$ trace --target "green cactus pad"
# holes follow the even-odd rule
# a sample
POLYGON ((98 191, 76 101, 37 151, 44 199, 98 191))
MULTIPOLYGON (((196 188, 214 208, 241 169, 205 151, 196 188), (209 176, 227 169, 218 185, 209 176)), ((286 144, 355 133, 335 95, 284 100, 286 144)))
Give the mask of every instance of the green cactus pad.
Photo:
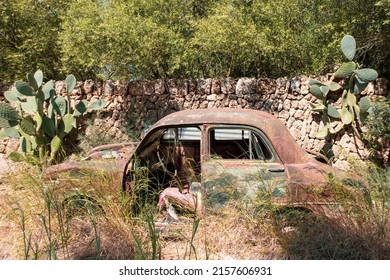
POLYGON ((29 116, 27 117, 22 119, 20 123, 20 127, 22 131, 28 135, 34 135, 36 134, 35 125, 33 119, 29 116))
POLYGON ((0 118, 2 118, 8 120, 17 120, 21 119, 21 117, 17 112, 15 108, 14 108, 10 105, 6 103, 0 102, 0 118))
POLYGON ((320 90, 323 92, 323 96, 326 97, 330 90, 330 88, 328 86, 324 85, 325 86, 320 86, 320 90))
POLYGON ((321 86, 326 85, 322 82, 314 79, 310 79, 309 82, 310 85, 316 85, 321 86))
POLYGON ((0 117, 0 128, 7 128, 16 126, 19 123, 16 121, 8 120, 0 117))
POLYGON ((353 116, 349 110, 345 107, 343 107, 340 112, 341 121, 342 121, 344 125, 346 125, 350 124, 353 120, 353 116))
POLYGON ((359 123, 362 123, 362 118, 361 120, 362 113, 360 108, 359 105, 355 104, 353 107, 354 113, 355 111, 355 116, 356 116, 359 123))
POLYGON ((369 83, 365 82, 362 81, 357 77, 355 80, 353 91, 353 93, 357 95, 364 91, 366 88, 368 84, 369 83))
POLYGON ((312 85, 310 88, 310 92, 317 98, 322 100, 323 98, 324 100, 324 94, 321 89, 318 85, 312 85))
POLYGON ((26 154, 26 153, 30 153, 31 151, 31 144, 30 140, 26 137, 25 136, 21 136, 19 140, 21 151, 22 149, 22 152, 26 154))
POLYGON ((333 105, 329 104, 327 110, 328 117, 329 116, 333 118, 340 119, 340 114, 337 110, 333 105))
POLYGON ((334 134, 339 132, 340 130, 344 128, 344 124, 341 122, 339 123, 338 123, 336 127, 330 129, 330 133, 334 134))
POLYGON ((22 102, 21 105, 22 108, 26 113, 34 115, 37 111, 38 107, 37 108, 36 98, 32 96, 28 96, 26 102, 22 102))
POLYGON ((18 92, 22 94, 22 95, 29 96, 34 96, 35 94, 35 92, 33 88, 27 83, 23 81, 16 81, 15 86, 18 92))
POLYGON ((37 133, 40 129, 42 125, 43 120, 40 114, 38 113, 40 112, 36 112, 34 116, 34 120, 36 123, 36 131, 37 133))
POLYGON ((369 98, 365 96, 366 97, 362 97, 358 103, 359 107, 362 113, 363 112, 367 112, 372 105, 370 100, 369 98))
POLYGON ((67 108, 66 101, 62 96, 58 96, 56 97, 51 99, 51 101, 49 107, 52 107, 47 110, 52 111, 53 111, 58 114, 58 115, 63 116, 66 114, 67 108))
POLYGON ((327 83, 328 88, 329 86, 330 91, 336 91, 340 89, 341 88, 340 84, 339 84, 335 82, 331 81, 327 83))
POLYGON ((10 138, 12 138, 16 139, 20 138, 20 135, 18 131, 15 127, 11 127, 9 128, 4 128, 4 131, 6 135, 10 138))
POLYGON ((35 150, 38 146, 37 140, 36 136, 32 136, 30 137, 31 145, 32 150, 35 150))
POLYGON ((350 61, 351 62, 346 62, 342 64, 338 70, 334 73, 334 76, 337 78, 347 78, 353 74, 356 69, 356 65, 354 62, 350 61))
POLYGON ((81 100, 75 107, 75 111, 73 112, 73 116, 77 117, 83 114, 87 111, 88 102, 85 100, 81 100))
POLYGON ((43 82, 43 72, 41 70, 37 70, 34 74, 34 77, 37 83, 38 87, 41 87, 43 82))
POLYGON ((315 136, 316 138, 321 139, 325 138, 328 135, 329 131, 329 124, 327 124, 317 132, 315 136))
POLYGON ((106 104, 105 100, 99 99, 94 101, 88 105, 88 109, 95 110, 99 110, 105 107, 106 105, 106 104))
POLYGON ((0 129, 0 140, 6 139, 9 138, 7 134, 6 136, 6 132, 5 134, 4 129, 0 129))
POLYGON ((366 68, 362 68, 364 69, 359 69, 355 71, 355 72, 357 76, 361 81, 366 82, 374 81, 377 79, 378 75, 377 71, 376 71, 372 69, 366 68))
POLYGON ((44 116, 42 120, 42 127, 45 133, 50 137, 54 137, 56 135, 55 128, 53 120, 45 116, 44 116))
POLYGON ((51 81, 49 81, 43 85, 42 90, 44 94, 44 99, 47 100, 53 96, 54 95, 54 91, 53 82, 51 81))
POLYGON ((347 106, 348 104, 351 108, 352 107, 356 104, 357 104, 357 99, 355 95, 349 92, 348 92, 346 96, 347 106))
POLYGON ((73 128, 73 123, 74 119, 73 115, 69 114, 66 114, 62 119, 60 127, 60 138, 62 138, 66 136, 66 135, 70 133, 73 128))
POLYGON ((65 81, 66 89, 67 94, 68 94, 72 92, 76 85, 76 79, 74 75, 71 74, 67 76, 65 81))
POLYGON ((55 157, 57 153, 61 147, 62 144, 62 140, 57 136, 55 136, 51 141, 50 145, 51 147, 51 151, 50 160, 52 161, 55 157))
POLYGON ((316 104, 310 103, 310 105, 312 109, 312 111, 319 112, 321 112, 326 108, 324 104, 320 103, 321 104, 316 104))
POLYGON ((349 35, 347 35, 343 37, 341 43, 341 49, 343 53, 343 54, 347 60, 352 61, 355 55, 356 51, 356 42, 353 36, 349 35))
POLYGON ((37 91, 39 87, 37 82, 32 74, 28 73, 27 76, 28 84, 36 91, 37 91))
POLYGON ((6 91, 4 94, 4 96, 9 102, 14 103, 19 103, 21 102, 18 97, 20 97, 20 93, 14 88, 13 87, 10 91, 6 91))

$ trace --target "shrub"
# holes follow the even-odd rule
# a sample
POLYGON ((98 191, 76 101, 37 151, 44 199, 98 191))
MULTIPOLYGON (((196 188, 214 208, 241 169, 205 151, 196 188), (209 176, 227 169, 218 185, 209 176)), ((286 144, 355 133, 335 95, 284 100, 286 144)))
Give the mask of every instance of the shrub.
POLYGON ((70 94, 76 86, 76 78, 72 75, 68 75, 65 81, 67 98, 66 99, 60 95, 55 94, 52 81, 43 83, 43 72, 39 70, 33 75, 27 73, 27 82, 23 81, 16 81, 11 90, 4 93, 5 98, 15 106, 2 102, 0 104, 0 138, 18 138, 20 143, 21 150, 25 154, 37 156, 42 160, 49 154, 49 164, 54 160, 62 145, 64 139, 73 129, 77 127, 77 118, 85 113, 88 109, 93 110, 99 110, 105 106, 105 100, 97 100, 89 103, 85 100, 81 100, 74 108, 71 108, 70 94))

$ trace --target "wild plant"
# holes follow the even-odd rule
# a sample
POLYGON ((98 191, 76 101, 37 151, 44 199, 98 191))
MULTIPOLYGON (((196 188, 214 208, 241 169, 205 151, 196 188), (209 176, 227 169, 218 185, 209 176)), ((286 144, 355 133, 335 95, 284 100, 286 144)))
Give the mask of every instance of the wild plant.
POLYGON ((43 82, 44 77, 42 70, 37 70, 34 75, 27 73, 27 82, 20 80, 16 81, 14 86, 10 90, 5 92, 4 96, 9 103, 0 102, 0 138, 15 138, 19 139, 21 151, 25 154, 37 156, 41 161, 49 154, 48 164, 52 163, 55 159, 63 144, 64 138, 75 128, 77 128, 77 118, 83 115, 88 110, 99 110, 105 106, 105 100, 97 100, 89 103, 83 99, 72 108, 70 95, 76 85, 76 79, 74 75, 68 75, 65 80, 67 100, 61 95, 55 93, 53 81, 43 82))

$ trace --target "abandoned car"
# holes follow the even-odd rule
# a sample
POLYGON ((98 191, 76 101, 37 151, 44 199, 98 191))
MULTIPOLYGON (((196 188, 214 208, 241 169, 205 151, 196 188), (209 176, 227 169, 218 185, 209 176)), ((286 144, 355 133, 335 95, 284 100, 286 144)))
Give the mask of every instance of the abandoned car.
MULTIPOLYGON (((338 170, 315 159, 306 152, 297 144, 284 124, 271 114, 262 111, 247 109, 198 109, 175 112, 163 118, 154 124, 139 143, 133 143, 106 145, 93 149, 86 160, 64 163, 50 167, 45 172, 53 181, 61 181, 61 174, 67 173, 75 175, 84 170, 104 172, 110 175, 121 187, 124 192, 132 193, 141 180, 155 194, 153 198, 160 207, 171 209, 172 205, 190 211, 201 213, 209 206, 225 205, 232 197, 251 198, 255 193, 267 196, 276 203, 307 207, 332 202, 331 190, 328 185, 330 175, 338 176, 338 170)), ((69 177, 61 183, 69 185, 69 177)), ((172 211, 171 216, 176 219, 176 214, 172 211)))

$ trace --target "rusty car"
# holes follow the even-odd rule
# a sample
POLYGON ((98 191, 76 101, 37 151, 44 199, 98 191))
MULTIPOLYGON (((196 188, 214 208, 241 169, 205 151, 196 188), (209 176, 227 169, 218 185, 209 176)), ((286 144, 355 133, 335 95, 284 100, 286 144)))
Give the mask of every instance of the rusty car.
MULTIPOLYGON (((277 118, 267 112, 250 109, 226 109, 199 109, 178 111, 166 116, 154 124, 139 142, 107 145, 94 148, 85 160, 64 163, 50 167, 44 172, 52 181, 61 181, 61 174, 66 173, 75 175, 86 169, 109 174, 123 192, 131 193, 137 185, 137 181, 142 177, 142 182, 155 194, 152 199, 159 207, 171 210, 176 207, 202 214, 207 208, 227 204, 234 195, 246 199, 260 193, 268 197, 277 204, 309 208, 318 205, 332 203, 332 194, 329 185, 329 176, 342 176, 339 170, 329 165, 319 162, 298 145, 285 125, 277 118)), ((61 182, 65 185, 69 184, 69 177, 61 182)), ((175 211, 170 215, 177 220, 175 211)))

